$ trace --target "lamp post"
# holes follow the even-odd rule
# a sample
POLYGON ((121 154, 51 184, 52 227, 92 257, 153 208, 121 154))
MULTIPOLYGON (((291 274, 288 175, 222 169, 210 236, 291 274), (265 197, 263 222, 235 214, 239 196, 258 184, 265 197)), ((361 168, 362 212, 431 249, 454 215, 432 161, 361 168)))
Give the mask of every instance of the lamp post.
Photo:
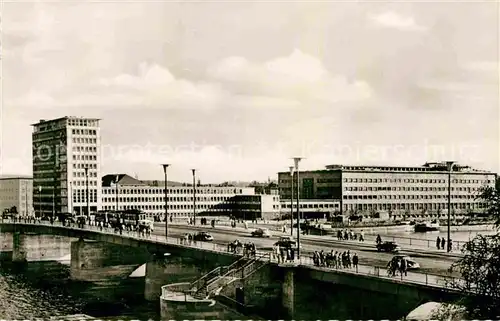
POLYGON ((300 157, 295 157, 293 158, 295 167, 296 175, 296 193, 297 201, 296 199, 297 211, 297 258, 300 258, 300 206, 299 202, 300 196, 299 191, 300 193, 299 174, 299 162, 300 162, 302 158, 300 157))
POLYGON ((451 239, 450 235, 451 215, 451 173, 453 169, 454 161, 448 161, 446 162, 448 173, 448 200, 447 198, 448 204, 447 227, 447 252, 451 251, 450 243, 451 239))
POLYGON ((88 172, 89 170, 88 166, 89 165, 85 166, 86 188, 86 198, 87 214, 87 218, 90 223, 90 203, 89 186, 89 176, 88 172))
POLYGON ((293 195, 293 180, 294 166, 290 166, 289 168, 290 172, 291 181, 291 185, 290 204, 290 213, 291 215, 290 220, 291 224, 290 229, 291 236, 293 236, 293 195))
POLYGON ((42 186, 40 185, 38 186, 39 198, 39 214, 40 219, 41 219, 43 215, 42 214, 42 195, 41 197, 42 190, 42 186))
POLYGON ((191 169, 193 177, 193 225, 196 225, 196 169, 191 169))
POLYGON ((168 188, 167 177, 167 168, 171 165, 169 164, 162 164, 163 169, 164 173, 164 177, 165 181, 164 185, 165 209, 165 236, 167 240, 168 238, 168 193, 167 186, 168 188))
POLYGON ((118 184, 119 180, 119 176, 118 173, 115 177, 115 209, 118 214, 119 204, 119 191, 118 184))

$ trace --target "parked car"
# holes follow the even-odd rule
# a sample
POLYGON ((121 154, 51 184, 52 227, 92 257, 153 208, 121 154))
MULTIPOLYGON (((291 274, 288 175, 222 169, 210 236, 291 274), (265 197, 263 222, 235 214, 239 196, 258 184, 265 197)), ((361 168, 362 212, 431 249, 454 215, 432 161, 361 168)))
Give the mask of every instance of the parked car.
POLYGON ((252 231, 251 236, 254 237, 262 237, 267 238, 271 237, 271 234, 268 229, 257 228, 256 230, 252 231))
POLYGON ((378 251, 391 252, 398 252, 402 249, 401 248, 396 242, 390 241, 385 241, 387 242, 380 243, 376 246, 378 251))
POLYGON ((204 242, 209 241, 213 241, 213 236, 206 232, 202 232, 204 231, 200 232, 199 232, 194 235, 193 238, 196 241, 202 241, 204 242))
POLYGON ((283 247, 285 248, 294 247, 298 246, 297 245, 297 243, 293 237, 289 236, 281 236, 278 241, 273 245, 283 247))
POLYGON ((407 264, 407 269, 410 270, 419 269, 420 267, 419 263, 409 256, 405 255, 396 255, 391 259, 394 260, 399 261, 403 259, 403 258, 406 260, 407 264))

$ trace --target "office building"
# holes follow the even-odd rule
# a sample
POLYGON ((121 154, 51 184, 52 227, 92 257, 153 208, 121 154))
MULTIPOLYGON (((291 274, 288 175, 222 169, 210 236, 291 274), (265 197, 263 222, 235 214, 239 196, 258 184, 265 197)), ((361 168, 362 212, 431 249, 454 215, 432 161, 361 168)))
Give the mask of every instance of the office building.
MULTIPOLYGON (((121 211, 129 209, 137 209, 146 213, 147 217, 151 219, 157 217, 163 218, 165 213, 165 198, 164 181, 142 181, 125 174, 111 174, 103 176, 102 181, 102 210, 107 211, 121 211)), ((198 185, 196 188, 196 215, 205 216, 228 216, 232 208, 231 203, 231 199, 236 196, 245 195, 255 195, 254 188, 213 185, 198 185)), ((188 218, 193 216, 193 186, 189 184, 174 182, 169 181, 167 189, 168 195, 168 215, 175 219, 184 218, 188 218)))
POLYGON ((8 212, 15 216, 20 216, 25 217, 34 215, 33 206, 33 181, 32 177, 26 176, 0 176, 0 214, 8 212))
POLYGON ((248 220, 261 220, 259 219, 270 220, 280 218, 280 199, 279 195, 271 194, 257 194, 255 195, 236 195, 228 199, 224 205, 229 215, 237 219, 248 220))
MULTIPOLYGON (((338 214, 374 217, 381 213, 388 213, 391 218, 396 219, 423 218, 447 218, 448 186, 448 170, 445 163, 426 163, 425 165, 416 167, 388 166, 357 166, 335 165, 326 166, 326 170, 308 171, 300 172, 300 198, 304 200, 337 200, 340 205, 338 214)), ((484 202, 476 198, 482 186, 495 186, 496 174, 486 171, 473 169, 469 167, 456 164, 451 172, 451 210, 454 217, 460 218, 469 213, 479 213, 484 212, 486 208, 484 202)), ((280 195, 284 203, 290 198, 291 186, 290 172, 280 172, 279 177, 280 195)))
POLYGON ((100 209, 101 178, 100 173, 100 134, 99 119, 72 117, 63 117, 58 119, 48 120, 41 120, 33 126, 32 140, 33 158, 33 166, 34 206, 38 216, 49 216, 61 213, 85 214, 94 212, 100 209), (87 186, 89 193, 88 203, 90 208, 87 209, 87 186))

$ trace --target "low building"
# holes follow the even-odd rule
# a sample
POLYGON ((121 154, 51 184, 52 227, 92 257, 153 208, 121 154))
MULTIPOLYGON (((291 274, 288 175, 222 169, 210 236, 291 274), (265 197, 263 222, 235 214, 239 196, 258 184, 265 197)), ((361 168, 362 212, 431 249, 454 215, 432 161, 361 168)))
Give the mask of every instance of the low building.
MULTIPOLYGON (((306 219, 327 219, 332 217, 335 215, 340 213, 340 200, 330 199, 301 199, 299 203, 300 212, 301 218, 306 219)), ((294 216, 295 217, 297 208, 296 199, 293 199, 293 207, 290 200, 291 199, 281 199, 281 216, 290 218, 291 212, 291 208, 293 208, 294 216)))
MULTIPOLYGON (((189 184, 174 182, 169 181, 167 185, 168 203, 168 215, 175 219, 192 217, 194 213, 193 209, 196 203, 196 215, 203 216, 228 216, 232 212, 233 207, 231 199, 236 196, 247 195, 255 195, 254 189, 247 187, 241 187, 213 185, 198 185, 195 190, 196 194, 196 201, 194 203, 193 186, 189 184)), ((102 210, 118 210, 137 209, 143 211, 150 218, 158 217, 163 218, 165 211, 165 196, 164 181, 142 181, 125 174, 112 174, 106 175, 102 178, 102 210)))
POLYGON ((0 214, 8 212, 16 216, 34 216, 33 201, 33 178, 29 176, 2 176, 0 179, 0 214))
MULTIPOLYGON (((483 186, 495 186, 496 174, 488 171, 474 169, 455 163, 450 173, 445 163, 427 163, 421 166, 412 167, 392 166, 331 165, 322 170, 300 172, 300 201, 313 200, 340 199, 340 214, 351 216, 375 217, 378 213, 387 212, 392 219, 431 218, 446 218, 448 205, 448 177, 451 177, 451 209, 453 217, 458 219, 473 213, 483 213, 486 209, 485 203, 477 198, 478 193, 483 186)), ((282 199, 289 199, 292 189, 290 172, 279 172, 279 179, 280 195, 282 199)), ((293 187, 295 192, 295 181, 293 187)))
POLYGON ((226 207, 229 215, 237 219, 248 220, 258 220, 262 219, 267 220, 272 220, 280 217, 280 200, 279 195, 265 194, 259 194, 255 195, 236 195, 227 201, 228 206, 226 207))

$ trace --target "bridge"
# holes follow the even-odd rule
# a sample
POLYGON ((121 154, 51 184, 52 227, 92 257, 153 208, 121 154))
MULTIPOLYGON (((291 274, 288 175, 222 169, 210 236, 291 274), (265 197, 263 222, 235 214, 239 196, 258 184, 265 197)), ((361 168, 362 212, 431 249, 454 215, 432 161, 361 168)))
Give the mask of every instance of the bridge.
MULTIPOLYGON (((272 286, 275 293, 274 302, 279 302, 280 316, 284 313, 291 318, 300 316, 300 305, 307 300, 305 292, 318 292, 317 289, 303 290, 305 284, 346 286, 360 290, 383 294, 388 297, 396 295, 398 299, 404 301, 406 313, 418 305, 427 301, 453 300, 459 296, 449 285, 454 280, 450 277, 409 271, 407 276, 389 277, 385 271, 369 265, 360 265, 355 269, 336 269, 314 266, 311 258, 302 256, 293 262, 280 263, 271 251, 257 251, 255 258, 229 252, 227 246, 205 242, 185 242, 182 238, 153 235, 140 235, 136 232, 119 232, 112 229, 86 225, 82 227, 63 226, 60 222, 21 223, 4 220, 0 225, 3 250, 8 249, 7 243, 12 242, 11 260, 16 263, 44 260, 70 255, 71 267, 71 277, 76 280, 94 281, 102 279, 110 271, 109 266, 118 265, 129 265, 131 271, 146 262, 144 297, 149 300, 160 300, 162 318, 198 318, 202 317, 231 318, 227 311, 236 315, 243 313, 248 315, 252 311, 258 311, 262 301, 257 297, 264 284, 272 286), (68 241, 48 242, 42 236, 55 237, 67 237, 75 239, 68 247, 68 241), (195 259, 199 262, 196 268, 182 264, 183 258, 195 259), (165 259, 164 253, 168 253, 173 257, 181 258, 181 262, 165 259), (61 253, 61 246, 70 253, 61 253), (182 273, 180 279, 173 276, 182 273), (6 235, 12 235, 11 241, 6 235), (175 279, 181 282, 171 282, 175 279)), ((371 297, 371 302, 377 298, 371 297)))

